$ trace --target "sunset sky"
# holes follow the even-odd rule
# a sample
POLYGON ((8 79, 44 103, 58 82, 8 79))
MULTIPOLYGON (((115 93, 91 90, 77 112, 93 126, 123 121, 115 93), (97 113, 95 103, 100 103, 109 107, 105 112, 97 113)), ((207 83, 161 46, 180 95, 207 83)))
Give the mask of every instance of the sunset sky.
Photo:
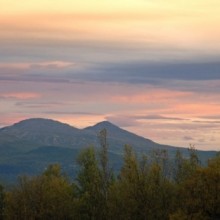
POLYGON ((67 123, 79 128, 83 128, 104 120, 108 120, 125 129, 163 144, 186 147, 193 143, 197 149, 210 150, 220 150, 220 0, 214 0, 110 0, 0 0, 0 127, 6 126, 27 118, 50 118, 67 123))

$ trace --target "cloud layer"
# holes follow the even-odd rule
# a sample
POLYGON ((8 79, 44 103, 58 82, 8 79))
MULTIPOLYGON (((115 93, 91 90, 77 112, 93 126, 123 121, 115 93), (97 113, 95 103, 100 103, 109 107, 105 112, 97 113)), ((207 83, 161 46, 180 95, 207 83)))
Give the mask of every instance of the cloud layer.
POLYGON ((27 2, 16 2, 10 0, 2 2, 0 22, 0 126, 4 126, 26 118, 35 117, 53 118, 80 127, 85 127, 102 120, 109 120, 131 131, 165 144, 181 146, 188 146, 192 141, 199 149, 220 149, 219 121, 220 101, 220 18, 218 10, 220 3, 216 0, 199 0, 179 2, 172 0, 164 1, 120 0, 116 2, 108 0, 104 1, 55 0, 52 5, 50 0, 39 1, 31 0, 27 2))

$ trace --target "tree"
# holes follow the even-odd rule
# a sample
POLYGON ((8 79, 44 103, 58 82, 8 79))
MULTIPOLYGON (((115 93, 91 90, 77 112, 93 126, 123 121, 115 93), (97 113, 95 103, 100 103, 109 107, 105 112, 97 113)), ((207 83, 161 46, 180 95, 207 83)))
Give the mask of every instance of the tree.
POLYGON ((81 209, 80 213, 84 213, 78 218, 91 219, 101 219, 103 220, 108 219, 108 203, 109 189, 113 181, 113 175, 112 171, 109 167, 108 149, 107 136, 107 130, 103 128, 100 132, 98 136, 100 144, 100 149, 97 156, 93 147, 91 147, 82 151, 78 158, 78 163, 80 166, 80 170, 77 177, 77 183, 79 195, 81 203, 80 208, 81 209))
POLYGON ((190 146, 190 147, 188 150, 189 154, 189 158, 184 158, 180 151, 178 150, 176 153, 175 159, 174 176, 174 180, 179 184, 194 174, 194 173, 200 166, 200 162, 198 158, 197 152, 194 146, 190 146))
POLYGON ((101 189, 101 176, 94 148, 91 147, 82 151, 78 158, 78 163, 80 166, 80 170, 77 177, 77 183, 79 196, 80 200, 79 215, 79 219, 90 219, 92 220, 99 219, 101 220, 101 212, 103 203, 103 199, 101 189))
POLYGON ((109 166, 108 148, 107 137, 107 131, 106 129, 102 129, 99 134, 99 139, 101 148, 99 154, 100 167, 101 183, 101 189, 103 200, 103 206, 102 210, 99 211, 102 212, 102 218, 103 220, 108 218, 108 205, 109 189, 110 187, 113 183, 113 173, 109 166))
POLYGON ((177 201, 179 198, 178 212, 175 212, 173 216, 178 216, 178 213, 182 213, 187 219, 203 220, 214 219, 220 219, 220 158, 217 157, 209 161, 208 167, 198 167, 193 171, 193 175, 188 175, 187 178, 183 179, 179 185, 178 192, 178 196, 177 201))
POLYGON ((42 175, 30 178, 31 177, 21 177, 17 186, 11 191, 6 194, 5 203, 6 201, 5 215, 6 219, 12 220, 15 219, 19 220, 46 219, 69 219, 72 217, 74 204, 73 199, 73 194, 71 186, 65 176, 61 174, 59 165, 51 165, 42 175))
POLYGON ((121 170, 119 177, 118 182, 114 184, 111 188, 110 200, 111 214, 111 219, 137 219, 141 219, 143 208, 138 207, 145 204, 142 199, 144 198, 143 190, 144 184, 140 184, 142 180, 140 179, 139 166, 137 158, 131 147, 127 145, 124 150, 124 163, 121 170))
POLYGON ((171 173, 169 157, 167 150, 163 149, 156 149, 152 151, 151 156, 151 164, 157 164, 161 169, 162 175, 165 177, 169 178, 171 177, 171 173))
POLYGON ((167 180, 164 174, 160 163, 150 163, 145 155, 142 156, 140 161, 130 146, 125 146, 124 157, 124 163, 121 170, 119 177, 118 182, 115 183, 111 189, 111 207, 112 219, 120 219, 143 220, 147 219, 152 220, 156 219, 160 220, 164 219, 168 219, 168 215, 171 207, 171 203, 173 195, 172 192, 172 186, 168 179, 167 180))

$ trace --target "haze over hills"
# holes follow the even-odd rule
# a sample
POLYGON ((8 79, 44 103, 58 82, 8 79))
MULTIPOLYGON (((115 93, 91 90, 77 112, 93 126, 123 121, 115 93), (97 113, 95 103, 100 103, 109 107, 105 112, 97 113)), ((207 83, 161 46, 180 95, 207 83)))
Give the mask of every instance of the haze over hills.
MULTIPOLYGON (((109 145, 110 161, 114 169, 119 169, 121 165, 124 145, 127 144, 131 145, 137 153, 148 153, 155 149, 166 149, 170 155, 174 155, 177 149, 181 149, 184 154, 187 152, 187 148, 178 148, 173 146, 169 146, 156 143, 151 140, 141 137, 122 129, 107 121, 101 122, 93 126, 82 129, 78 129, 67 124, 49 119, 35 118, 33 119, 28 119, 7 127, 0 129, 0 180, 2 179, 8 181, 15 180, 17 176, 26 173, 30 175, 35 174, 40 172, 51 163, 60 163, 65 171, 71 175, 75 175, 77 168, 75 160, 80 150, 84 148, 92 145, 98 148, 99 146, 98 134, 103 128, 107 129, 107 140, 109 145)), ((212 151, 198 151, 198 153, 201 157, 202 161, 214 156, 216 152, 212 151)))

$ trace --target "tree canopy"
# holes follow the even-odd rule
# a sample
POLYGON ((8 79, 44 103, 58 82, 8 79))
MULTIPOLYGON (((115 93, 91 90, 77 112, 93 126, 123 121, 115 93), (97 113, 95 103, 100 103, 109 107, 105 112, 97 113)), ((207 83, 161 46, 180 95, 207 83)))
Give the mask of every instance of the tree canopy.
POLYGON ((0 184, 0 220, 42 220, 52 219, 107 220, 115 219, 122 220, 182 220, 186 219, 199 220, 213 220, 220 219, 220 154, 208 161, 207 166, 201 166, 199 159, 194 148, 189 148, 189 158, 184 157, 178 150, 174 160, 170 159, 166 151, 162 150, 155 151, 150 155, 137 155, 130 145, 125 146, 123 164, 118 175, 114 174, 109 164, 108 155, 108 147, 106 138, 107 132, 103 130, 100 134, 100 149, 98 152, 92 147, 82 150, 78 157, 79 171, 76 178, 72 181, 63 173, 59 164, 52 164, 41 174, 37 176, 23 176, 18 179, 18 183, 14 188, 6 190, 0 184))

